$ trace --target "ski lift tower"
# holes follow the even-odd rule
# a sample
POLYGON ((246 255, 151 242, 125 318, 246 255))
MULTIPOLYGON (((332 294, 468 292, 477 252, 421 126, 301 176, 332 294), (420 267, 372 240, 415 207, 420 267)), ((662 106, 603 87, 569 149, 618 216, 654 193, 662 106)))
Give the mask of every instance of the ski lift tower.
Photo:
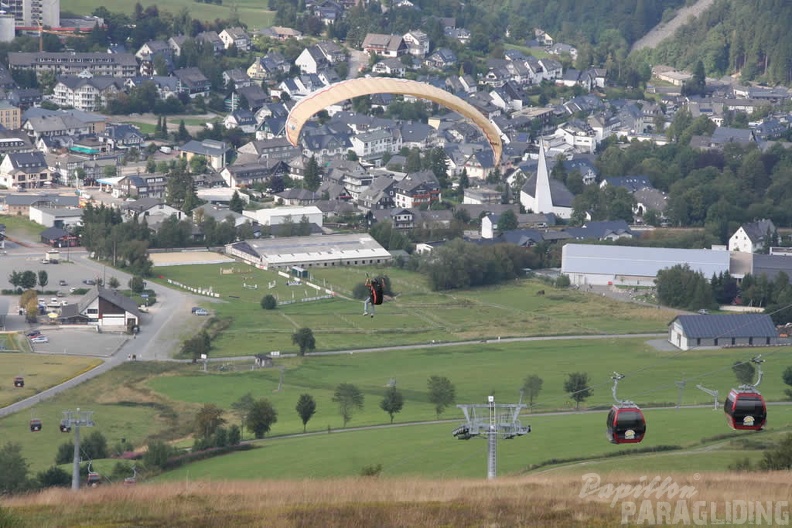
POLYGON ((487 467, 487 479, 495 479, 497 471, 497 438, 510 439, 532 432, 530 425, 524 426, 519 422, 519 413, 528 406, 521 401, 516 404, 496 404, 493 396, 488 396, 488 402, 484 404, 465 404, 457 405, 465 415, 466 423, 459 426, 452 432, 453 436, 461 440, 467 440, 474 437, 485 436, 488 442, 487 467))
POLYGON ((74 448, 72 478, 72 490, 78 490, 80 486, 80 427, 92 427, 95 425, 93 419, 93 411, 85 411, 78 408, 74 411, 63 411, 63 415, 60 426, 62 432, 68 432, 74 429, 74 448))

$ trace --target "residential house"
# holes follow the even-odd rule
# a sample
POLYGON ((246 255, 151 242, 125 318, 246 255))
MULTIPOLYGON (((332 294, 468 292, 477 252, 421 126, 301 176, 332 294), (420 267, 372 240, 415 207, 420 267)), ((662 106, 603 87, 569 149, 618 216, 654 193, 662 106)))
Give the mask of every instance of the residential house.
POLYGON ((141 148, 145 138, 137 126, 124 123, 109 123, 105 128, 105 130, 97 135, 99 141, 106 144, 113 150, 125 150, 131 148, 141 148))
POLYGON ((266 184, 272 177, 285 174, 287 173, 288 169, 285 163, 281 160, 276 160, 265 158, 255 163, 237 163, 221 170, 220 175, 228 186, 232 188, 238 188, 249 187, 256 184, 266 184))
POLYGON ((0 185, 10 189, 28 189, 39 188, 52 183, 52 172, 49 168, 43 152, 37 152, 19 153, 9 153, 0 164, 0 185))
POLYGON ((225 28, 218 36, 223 43, 225 49, 228 49, 233 46, 242 51, 249 51, 251 47, 251 38, 242 27, 225 28))
POLYGON ((421 59, 425 58, 429 54, 430 42, 428 35, 424 32, 420 30, 413 30, 403 35, 402 37, 408 48, 408 53, 421 59))
POLYGON ((423 206, 429 206, 431 203, 441 201, 442 198, 439 184, 433 172, 428 170, 408 174, 401 181, 394 183, 394 203, 397 208, 417 208, 423 206))
POLYGON ((201 71, 199 68, 195 67, 176 69, 173 75, 179 80, 180 88, 180 93, 186 93, 190 98, 194 98, 198 96, 208 97, 210 92, 210 82, 201 71))
POLYGON ((256 122, 253 114, 250 110, 242 109, 238 109, 227 115, 223 121, 223 124, 226 129, 239 128, 245 133, 249 134, 254 132, 256 128, 256 122))
POLYGON ((458 62, 456 54, 450 48, 438 48, 424 61, 424 65, 431 69, 444 70, 456 66, 458 62))
POLYGON ((135 76, 138 71, 138 61, 132 53, 123 53, 113 54, 94 52, 87 53, 65 52, 9 52, 8 57, 10 71, 19 70, 33 70, 38 75, 45 71, 50 71, 57 75, 76 75, 82 72, 86 71, 98 76, 110 76, 122 78, 135 76))
POLYGON ((281 74, 287 73, 292 65, 278 52, 272 51, 263 57, 257 57, 251 66, 247 69, 247 73, 250 78, 257 81, 262 81, 271 79, 281 74))
POLYGON ((283 205, 298 206, 304 206, 313 205, 321 199, 321 194, 306 189, 294 188, 273 194, 278 202, 283 205))
POLYGON ((181 54, 184 43, 190 38, 185 35, 178 35, 169 38, 167 42, 174 56, 179 57, 181 54))
POLYGON ((492 188, 480 187, 468 187, 464 189, 463 204, 502 204, 503 192, 497 190, 492 188))
POLYGON ((36 150, 29 137, 23 130, 17 129, 15 130, 0 130, 0 155, 4 156, 11 152, 31 152, 36 150))
POLYGON ((155 218, 167 218, 175 215, 177 219, 181 220, 185 215, 182 211, 166 204, 161 197, 141 197, 132 202, 125 202, 120 208, 124 217, 130 219, 136 216, 141 220, 148 217, 155 218))
MULTIPOLYGON (((74 247, 78 245, 77 237, 68 232, 63 226, 49 226, 39 234, 39 239, 41 243, 46 244, 52 247, 74 247)), ((81 214, 83 210, 79 209, 75 209, 81 214)))
POLYGON ((157 74, 164 75, 170 72, 173 68, 173 51, 168 42, 157 40, 150 40, 142 45, 140 49, 135 53, 135 57, 140 60, 140 66, 139 70, 141 76, 151 76, 157 74), (156 63, 158 59, 166 71, 156 71, 156 63))
POLYGON ((75 208, 79 206, 79 198, 73 194, 68 195, 24 193, 22 194, 7 194, 5 197, 5 214, 12 216, 18 216, 29 217, 31 207, 66 208, 75 208))
POLYGON ((219 54, 225 49, 225 45, 223 41, 215 31, 205 31, 200 33, 195 36, 195 40, 204 44, 205 45, 210 47, 215 55, 219 54))
POLYGON ((123 83, 120 79, 113 77, 95 77, 89 74, 81 75, 62 75, 57 78, 57 82, 54 88, 53 102, 64 107, 72 107, 78 110, 92 112, 100 106, 105 106, 109 99, 123 90, 123 83))
POLYGON ((161 100, 165 100, 171 97, 178 97, 180 89, 180 83, 177 77, 169 76, 153 76, 149 77, 132 77, 125 79, 124 86, 127 90, 150 83, 155 86, 158 96, 161 100))
POLYGON ((154 173, 142 173, 122 176, 113 187, 112 195, 116 197, 133 197, 137 199, 146 198, 154 198, 160 200, 165 198, 168 177, 164 174, 154 173))
POLYGON ((398 77, 404 77, 406 70, 405 65, 397 58, 386 58, 378 62, 372 67, 372 72, 377 74, 398 77))
POLYGON ((333 0, 314 0, 316 1, 306 2, 306 7, 312 15, 320 19, 324 25, 329 25, 334 24, 342 19, 345 10, 342 4, 333 0))
POLYGON ((368 159, 381 158, 383 154, 399 151, 394 145, 394 135, 390 130, 384 129, 379 129, 357 134, 351 137, 352 149, 360 158, 368 159))
POLYGON ((225 142, 221 142, 213 140, 202 140, 204 141, 191 140, 180 148, 179 156, 187 160, 188 164, 194 156, 202 156, 206 158, 209 166, 217 171, 221 171, 226 164, 226 154, 228 150, 228 146, 225 142))
POLYGON ((260 109, 271 100, 263 89, 258 84, 253 84, 251 85, 237 89, 236 94, 241 101, 243 98, 246 103, 247 109, 254 113, 260 109))
POLYGON ((246 72, 240 69, 230 69, 232 70, 227 70, 222 73, 223 83, 227 90, 228 89, 237 90, 241 88, 251 86, 253 82, 246 72))
MULTIPOLYGON (((728 245, 728 250, 738 252, 753 253, 760 252, 766 247, 773 245, 779 245, 773 243, 773 239, 777 237, 777 230, 772 220, 766 219, 762 219, 751 223, 744 224, 729 238, 728 245)), ((3 165, 0 165, 1 170, 3 165)))
POLYGON ((292 28, 277 26, 273 26, 259 31, 259 35, 281 41, 284 41, 293 38, 296 40, 302 40, 302 32, 292 28))
POLYGON ((294 64, 299 67, 302 72, 314 74, 328 65, 330 63, 317 45, 313 45, 304 49, 295 60, 294 64))
POLYGON ((383 34, 369 33, 364 39, 362 45, 362 50, 370 55, 376 55, 384 57, 397 57, 406 53, 407 47, 402 37, 398 35, 387 35, 383 34))
POLYGON ((19 107, 12 104, 7 100, 0 100, 0 128, 7 130, 15 130, 21 128, 21 111, 19 107))

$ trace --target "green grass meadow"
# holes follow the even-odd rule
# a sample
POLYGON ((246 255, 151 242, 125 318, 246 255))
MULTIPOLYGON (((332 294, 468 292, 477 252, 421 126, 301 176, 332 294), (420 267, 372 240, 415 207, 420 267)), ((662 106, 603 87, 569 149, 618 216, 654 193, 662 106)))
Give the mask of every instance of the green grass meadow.
MULTIPOLYGON (((250 363, 241 363, 235 372, 212 370, 204 374, 199 365, 170 371, 149 381, 147 386, 168 399, 197 404, 212 402, 225 409, 249 391, 257 398, 268 397, 280 414, 271 432, 275 435, 302 432, 302 425, 294 409, 300 393, 311 393, 317 402, 317 412, 308 425, 309 432, 342 427, 342 421, 331 399, 337 384, 348 382, 357 385, 365 395, 364 409, 353 417, 350 427, 388 423, 388 416, 378 407, 389 380, 394 379, 405 400, 403 412, 396 415, 395 422, 429 421, 436 418, 433 406, 427 401, 426 386, 429 375, 447 376, 456 387, 456 402, 461 403, 485 402, 488 395, 493 394, 500 402, 517 402, 524 377, 534 373, 543 379, 543 389, 534 405, 537 412, 574 409, 574 404, 563 390, 563 382, 570 371, 589 373, 593 395, 580 406, 607 408, 612 402, 610 375, 615 369, 628 376, 619 384, 619 398, 632 400, 642 406, 675 405, 678 393, 675 381, 685 379, 687 384, 683 394, 683 405, 702 405, 712 401, 709 395, 694 388, 697 383, 721 391, 721 403, 735 380, 730 367, 733 362, 749 358, 744 350, 703 351, 688 353, 659 352, 639 338, 608 338, 604 339, 558 340, 455 346, 279 360, 278 364, 285 367, 282 391, 275 392, 281 378, 279 368, 250 370, 250 363)), ((766 398, 777 401, 784 399, 781 371, 792 362, 792 347, 765 349, 765 377, 761 387, 766 398)), ((445 419, 460 416, 456 408, 450 408, 440 417, 445 419)))
MULTIPOLYGON (((274 18, 274 13, 265 9, 266 3, 258 2, 254 0, 227 0, 220 5, 197 2, 193 0, 170 0, 166 3, 157 2, 150 0, 140 0, 140 4, 145 8, 151 6, 157 6, 161 12, 167 11, 174 15, 178 14, 182 9, 187 9, 191 18, 202 21, 213 21, 217 19, 229 19, 235 6, 240 19, 251 28, 265 28, 271 26, 274 18)), ((112 12, 123 12, 131 16, 135 3, 131 2, 108 6, 99 0, 64 0, 61 4, 61 10, 80 15, 89 15, 98 7, 105 6, 112 12)))
MULTIPOLYGON (((258 449, 194 463, 160 476, 161 480, 199 479, 324 478, 357 475, 364 466, 382 464, 384 476, 418 475, 429 478, 485 477, 487 442, 482 437, 463 442, 452 437, 451 432, 456 424, 449 423, 347 432, 335 432, 303 437, 263 440, 258 449)), ((522 422, 532 424, 532 432, 521 438, 498 442, 498 471, 500 475, 516 474, 553 459, 572 459, 582 457, 603 457, 621 451, 629 452, 637 449, 669 445, 691 448, 697 451, 642 454, 596 460, 583 465, 571 463, 566 471, 577 472, 594 470, 663 471, 699 471, 724 470, 737 459, 749 455, 756 458, 756 454, 730 450, 723 452, 702 449, 701 439, 729 432, 722 413, 706 409, 646 410, 648 433, 640 446, 615 446, 605 440, 605 413, 526 417, 522 422), (650 465, 647 460, 660 461, 650 465)), ((792 408, 775 409, 774 428, 792 426, 792 408)), ((757 437, 757 433, 733 433, 735 438, 757 437)))
POLYGON ((376 274, 378 270, 353 268, 313 270, 312 281, 339 293, 334 299, 279 305, 276 310, 264 311, 260 306, 261 297, 271 293, 281 302, 316 296, 317 292, 308 286, 286 287, 286 280, 275 273, 240 264, 157 267, 155 274, 197 288, 211 288, 220 295, 219 303, 208 299, 203 304, 222 318, 232 318, 232 325, 213 344, 212 356, 250 355, 270 351, 297 352, 290 336, 300 327, 311 328, 316 338, 316 350, 320 351, 469 340, 522 336, 663 332, 674 314, 668 310, 624 303, 572 290, 549 290, 546 284, 533 280, 524 280, 500 286, 450 292, 430 292, 424 278, 416 273, 393 269, 386 271, 393 284, 394 298, 380 306, 374 319, 362 316, 362 301, 351 299, 353 288, 364 281, 367 273, 376 274), (220 270, 233 268, 240 273, 221 274, 220 270), (257 289, 244 288, 243 284, 258 285, 257 289), (549 291, 546 295, 536 295, 539 290, 549 291))

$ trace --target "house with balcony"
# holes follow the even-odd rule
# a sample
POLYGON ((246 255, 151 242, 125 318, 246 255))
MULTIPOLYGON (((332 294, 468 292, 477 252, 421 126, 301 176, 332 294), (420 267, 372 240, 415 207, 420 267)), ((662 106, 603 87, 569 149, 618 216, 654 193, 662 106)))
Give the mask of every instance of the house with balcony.
POLYGON ((362 50, 370 55, 377 55, 383 57, 397 57, 407 53, 407 47, 402 36, 398 35, 391 35, 370 33, 366 35, 362 44, 362 50))
POLYGON ((195 67, 177 69, 173 74, 179 81, 180 88, 178 92, 187 94, 191 99, 199 96, 208 97, 210 92, 211 84, 208 78, 203 74, 199 68, 195 67))
POLYGON ((42 152, 36 151, 37 152, 19 153, 9 153, 0 164, 0 185, 10 189, 31 189, 43 187, 51 184, 53 175, 42 152))
POLYGON ((89 74, 81 75, 63 75, 58 77, 54 88, 53 103, 63 107, 72 107, 78 110, 91 112, 96 110, 99 106, 105 106, 109 98, 123 91, 123 80, 113 77, 95 77, 89 74))
POLYGON ((225 28, 218 36, 223 43, 225 49, 229 49, 233 46, 242 51, 249 51, 251 47, 251 39, 244 29, 240 27, 225 28))
POLYGON ((397 208, 417 208, 423 206, 428 206, 432 203, 441 201, 442 197, 439 183, 432 171, 427 170, 408 174, 401 181, 394 183, 394 203, 397 208))

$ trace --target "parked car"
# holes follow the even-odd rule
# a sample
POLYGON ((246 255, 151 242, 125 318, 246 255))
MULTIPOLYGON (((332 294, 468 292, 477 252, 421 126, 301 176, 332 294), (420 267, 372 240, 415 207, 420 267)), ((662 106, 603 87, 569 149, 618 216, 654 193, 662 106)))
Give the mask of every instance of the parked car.
POLYGON ((25 333, 26 337, 31 338, 41 335, 41 331, 39 330, 32 330, 25 333))
POLYGON ((83 283, 87 285, 95 285, 96 283, 96 281, 92 279, 85 279, 87 280, 83 280, 83 283))
POLYGON ((69 289, 70 293, 74 293, 76 292, 78 288, 74 287, 72 287, 69 289))
POLYGON ((33 343, 48 343, 48 339, 47 336, 43 335, 38 335, 34 337, 29 340, 33 343))
POLYGON ((68 285, 67 281, 64 280, 60 280, 59 282, 59 286, 64 286, 68 285))
POLYGON ((206 309, 200 308, 199 308, 193 312, 195 315, 200 316, 205 316, 209 315, 209 313, 206 309))

